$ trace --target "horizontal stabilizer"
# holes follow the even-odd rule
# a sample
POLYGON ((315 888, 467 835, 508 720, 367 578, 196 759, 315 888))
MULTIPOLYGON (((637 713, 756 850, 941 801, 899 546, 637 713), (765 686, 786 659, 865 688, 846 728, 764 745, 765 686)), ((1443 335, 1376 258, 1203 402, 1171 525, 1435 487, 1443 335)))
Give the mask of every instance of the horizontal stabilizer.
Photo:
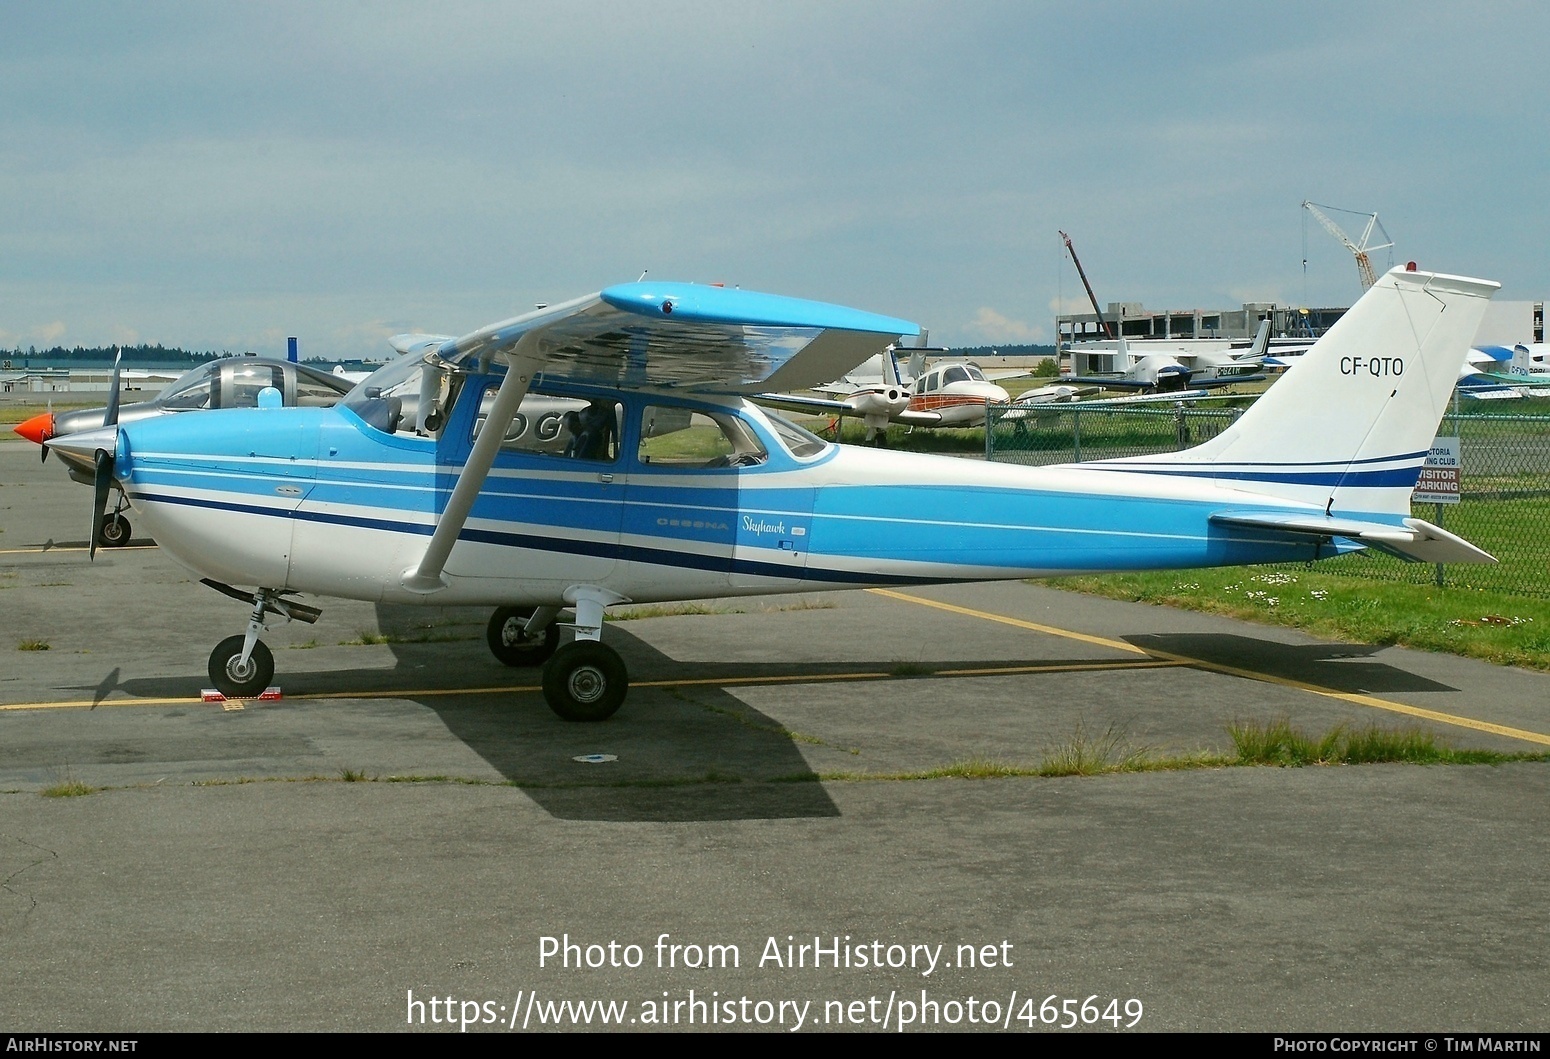
POLYGON ((1495 558, 1456 535, 1423 520, 1407 517, 1400 526, 1355 519, 1308 514, 1224 511, 1210 515, 1210 521, 1221 524, 1254 527, 1325 538, 1340 537, 1396 555, 1407 560, 1434 563, 1496 563, 1495 558))

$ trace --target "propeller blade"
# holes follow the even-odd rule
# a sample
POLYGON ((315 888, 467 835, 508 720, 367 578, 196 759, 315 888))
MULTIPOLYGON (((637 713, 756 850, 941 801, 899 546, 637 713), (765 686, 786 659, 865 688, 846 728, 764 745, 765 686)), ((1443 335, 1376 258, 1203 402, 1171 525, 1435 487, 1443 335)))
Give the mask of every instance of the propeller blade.
POLYGON ((119 396, 122 347, 115 347, 115 358, 104 422, 103 426, 116 426, 118 422, 119 404, 119 396))
POLYGON ((114 454, 98 448, 95 455, 94 505, 89 548, 89 558, 94 560, 95 553, 104 523, 107 503, 113 480, 114 454))

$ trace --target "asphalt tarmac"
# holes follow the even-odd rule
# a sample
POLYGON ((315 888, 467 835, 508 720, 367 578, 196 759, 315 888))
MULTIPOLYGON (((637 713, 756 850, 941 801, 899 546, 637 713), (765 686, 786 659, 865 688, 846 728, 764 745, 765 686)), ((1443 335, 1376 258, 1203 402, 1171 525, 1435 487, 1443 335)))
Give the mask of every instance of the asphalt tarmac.
POLYGON ((323 620, 270 633, 283 699, 231 708, 199 702, 209 648, 244 625, 244 607, 203 587, 150 542, 86 558, 90 495, 24 442, 0 446, 0 1028, 27 1032, 245 1029, 482 1031, 557 1027, 839 1029, 1155 1030, 1532 1031, 1546 1028, 1550 765, 1210 769, 1083 778, 928 779, 919 774, 972 761, 1032 765, 1077 742, 1166 755, 1230 747, 1229 724, 1286 718, 1312 733, 1342 725, 1428 728, 1457 746, 1550 750, 1550 679, 1443 655, 1319 642, 1288 630, 1078 596, 1021 583, 713 601, 692 609, 643 608, 606 628, 635 682, 621 713, 604 725, 565 724, 544 706, 535 671, 502 668, 484 648, 485 612, 322 601, 323 620), (39 795, 70 780, 99 789, 80 798, 39 795))

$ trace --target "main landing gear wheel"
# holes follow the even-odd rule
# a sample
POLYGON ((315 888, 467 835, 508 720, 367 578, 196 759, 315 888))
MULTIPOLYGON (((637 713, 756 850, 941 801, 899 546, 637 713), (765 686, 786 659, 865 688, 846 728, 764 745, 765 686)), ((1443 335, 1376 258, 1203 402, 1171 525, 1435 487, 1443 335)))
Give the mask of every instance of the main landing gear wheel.
POLYGON ((559 649, 545 665, 543 671, 543 688, 545 697, 552 710, 564 720, 588 722, 605 720, 616 712, 624 700, 629 685, 623 661, 614 650, 598 641, 577 640, 559 649))
POLYGON ((271 651, 261 642, 256 642, 246 664, 240 663, 245 637, 241 635, 234 635, 220 642, 212 652, 208 664, 208 675, 218 690, 227 697, 240 698, 257 696, 268 687, 274 672, 274 661, 271 651))
POLYGON ((533 608, 502 607, 495 610, 487 626, 487 643, 493 655, 507 667, 525 667, 541 665, 555 653, 559 638, 559 624, 552 621, 541 631, 531 635, 526 633, 524 626, 533 613, 533 608))
POLYGON ((103 521, 98 538, 98 545, 104 547, 120 547, 125 545, 130 541, 131 527, 129 520, 116 513, 106 517, 103 521))

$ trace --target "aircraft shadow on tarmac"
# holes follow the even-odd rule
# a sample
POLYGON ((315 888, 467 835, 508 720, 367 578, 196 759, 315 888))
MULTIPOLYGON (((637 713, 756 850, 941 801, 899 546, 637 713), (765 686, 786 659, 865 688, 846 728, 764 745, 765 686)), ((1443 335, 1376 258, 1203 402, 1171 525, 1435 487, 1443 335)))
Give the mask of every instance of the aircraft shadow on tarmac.
MULTIPOLYGON (((889 673, 897 662, 856 659, 827 663, 679 661, 666 655, 614 622, 606 637, 625 659, 635 683, 623 711, 603 724, 569 724, 552 715, 539 690, 540 670, 504 668, 487 653, 483 635, 484 610, 381 605, 376 607, 377 629, 386 637, 395 662, 391 667, 297 671, 293 666, 305 656, 286 651, 276 680, 286 689, 285 709, 309 709, 308 696, 387 697, 414 702, 435 713, 451 734, 556 818, 618 821, 682 821, 835 817, 840 814, 790 732, 721 685, 779 677, 820 679, 859 672, 889 673), (617 761, 595 766, 575 762, 589 752, 616 755, 617 761), (696 682, 659 687, 644 685, 677 680, 696 682), (448 637, 449 623, 462 631, 448 637)), ((1369 658, 1379 647, 1317 643, 1297 646, 1232 634, 1160 634, 1129 637, 1130 642, 1146 650, 1354 693, 1457 690, 1369 658)), ((206 682, 203 674, 122 681, 117 668, 90 690, 98 702, 116 689, 144 697, 182 697, 206 682)), ((1054 659, 1003 659, 941 663, 945 670, 1060 664, 1054 659)))
POLYGON ((1331 690, 1350 693, 1378 693, 1455 691, 1459 690, 1370 658, 1384 647, 1376 645, 1319 643, 1296 645, 1233 634, 1152 634, 1126 637, 1126 641, 1148 652, 1180 656, 1218 666, 1224 666, 1311 684, 1331 690))
MULTIPOLYGON (((416 703, 435 713, 449 733, 557 818, 619 821, 681 821, 836 817, 839 813, 791 732, 722 686, 780 678, 782 683, 864 672, 886 676, 898 667, 897 660, 855 659, 824 663, 682 661, 667 656, 614 621, 604 635, 626 660, 634 685, 622 711, 603 724, 569 724, 552 715, 539 690, 540 670, 501 667, 484 646, 483 624, 488 612, 471 608, 431 608, 378 604, 375 622, 393 654, 394 665, 307 671, 295 668, 304 653, 282 651, 276 681, 284 688, 285 700, 257 708, 305 710, 327 706, 308 702, 309 696, 389 698, 416 703), (591 753, 614 754, 618 760, 598 767, 576 763, 575 757, 591 753), (645 686, 654 681, 694 681, 660 687, 645 686)), ((83 687, 99 702, 117 689, 139 697, 184 697, 208 683, 203 674, 120 680, 117 668, 95 686, 83 687)), ((940 671, 1062 665, 1051 658, 1019 660, 1004 658, 913 663, 918 676, 940 671)), ((832 748, 839 771, 853 768, 844 748, 832 748)))
MULTIPOLYGON (((696 685, 687 695, 676 688, 633 687, 621 713, 601 724, 569 724, 552 714, 538 689, 542 673, 536 668, 506 668, 485 649, 482 623, 487 612, 464 611, 480 633, 442 642, 426 635, 428 608, 377 605, 377 625, 395 657, 394 667, 305 672, 289 667, 298 655, 285 651, 276 680, 285 690, 284 708, 305 709, 308 696, 361 694, 381 698, 384 691, 433 711, 451 734, 557 818, 619 821, 682 821, 838 817, 839 811, 784 727, 714 684, 696 685), (577 764, 575 757, 591 753, 615 754, 617 761, 602 765, 577 764)), ((686 667, 613 624, 606 633, 638 682, 686 675, 686 667)), ((98 702, 116 689, 142 697, 182 697, 208 682, 203 674, 119 681, 117 668, 90 690, 98 702)), ((774 672, 769 666, 736 666, 737 676, 774 672)), ((692 676, 709 676, 696 663, 692 676)))

